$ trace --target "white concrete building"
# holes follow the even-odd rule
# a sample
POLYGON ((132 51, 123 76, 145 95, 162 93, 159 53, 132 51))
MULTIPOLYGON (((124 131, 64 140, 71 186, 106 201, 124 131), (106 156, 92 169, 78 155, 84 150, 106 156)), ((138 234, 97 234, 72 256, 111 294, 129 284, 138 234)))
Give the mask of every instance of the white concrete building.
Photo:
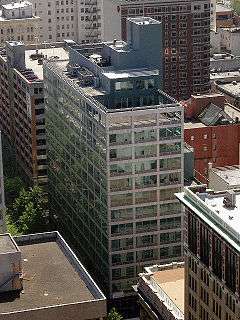
POLYGON ((7 19, 12 19, 31 18, 33 15, 32 5, 30 2, 26 1, 14 2, 8 4, 2 5, 2 15, 7 19))
POLYGON ((36 42, 36 40, 39 36, 38 31, 39 33, 39 29, 40 17, 34 16, 33 12, 33 8, 32 4, 28 1, 18 1, 20 2, 15 2, 8 4, 1 4, 0 11, 0 46, 3 46, 6 41, 21 41, 27 44, 31 44, 36 42))
MULTIPOLYGON (((45 42, 60 42, 65 39, 72 39, 80 43, 99 42, 101 38, 101 17, 100 10, 102 0, 28 0, 32 3, 35 16, 40 16, 40 24, 38 42, 42 43, 45 42)), ((0 5, 13 2, 10 0, 0 0, 0 5)))
POLYGON ((221 167, 213 168, 210 162, 209 164, 209 188, 215 191, 221 191, 228 190, 236 188, 240 188, 240 165, 221 167))
POLYGON ((240 28, 238 27, 233 27, 229 28, 219 28, 215 31, 212 30, 210 40, 211 38, 211 47, 212 53, 216 53, 227 52, 233 54, 231 55, 239 56, 240 54, 240 28))
POLYGON ((138 293, 140 310, 140 320, 157 320, 161 319, 168 320, 184 320, 184 263, 173 263, 170 264, 160 265, 154 265, 150 267, 146 267, 144 272, 140 274, 138 284, 136 288, 138 293))
POLYGON ((100 17, 99 0, 58 0, 60 1, 52 0, 45 1, 35 0, 30 0, 34 6, 35 14, 41 17, 39 42, 57 42, 66 39, 72 39, 78 42, 98 42, 100 39, 100 17))

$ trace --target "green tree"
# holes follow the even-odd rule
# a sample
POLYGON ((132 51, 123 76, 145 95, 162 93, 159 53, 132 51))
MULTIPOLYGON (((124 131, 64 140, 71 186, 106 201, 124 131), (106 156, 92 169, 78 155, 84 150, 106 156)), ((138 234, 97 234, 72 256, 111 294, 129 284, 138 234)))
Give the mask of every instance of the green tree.
POLYGON ((114 306, 110 311, 107 317, 107 320, 123 320, 123 316, 122 318, 121 313, 120 315, 114 306))
POLYGON ((46 211, 46 198, 41 188, 36 186, 27 190, 23 189, 20 193, 18 198, 16 198, 12 206, 7 210, 8 222, 10 226, 12 225, 18 229, 18 233, 22 234, 40 232, 46 231, 48 229, 48 225, 46 211))
POLYGON ((233 0, 232 3, 233 8, 236 13, 239 14, 240 14, 240 0, 233 0))
POLYGON ((23 181, 20 177, 15 177, 11 178, 6 178, 4 181, 5 197, 5 201, 7 206, 10 206, 13 202, 19 195, 21 190, 25 187, 25 185, 23 181))

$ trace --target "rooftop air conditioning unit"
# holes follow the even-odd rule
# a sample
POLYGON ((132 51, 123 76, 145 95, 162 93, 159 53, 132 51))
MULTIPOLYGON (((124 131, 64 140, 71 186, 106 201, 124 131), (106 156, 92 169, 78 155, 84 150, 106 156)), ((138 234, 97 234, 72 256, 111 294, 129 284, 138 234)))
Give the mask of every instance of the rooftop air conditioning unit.
POLYGON ((236 195, 234 191, 232 190, 227 190, 225 195, 223 201, 224 206, 230 208, 234 208, 236 205, 236 195))

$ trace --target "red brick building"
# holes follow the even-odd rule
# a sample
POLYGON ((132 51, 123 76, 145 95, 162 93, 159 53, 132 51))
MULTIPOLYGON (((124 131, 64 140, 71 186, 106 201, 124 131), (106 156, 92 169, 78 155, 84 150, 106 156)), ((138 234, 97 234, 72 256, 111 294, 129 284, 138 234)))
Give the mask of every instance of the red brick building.
POLYGON ((193 96, 187 101, 183 103, 184 107, 186 111, 184 133, 184 137, 185 141, 194 148, 195 164, 195 177, 202 182, 207 183, 208 173, 208 163, 211 162, 214 167, 240 164, 239 163, 240 123, 238 123, 239 111, 229 104, 224 104, 224 96, 220 94, 208 94, 210 95, 198 96, 193 96))

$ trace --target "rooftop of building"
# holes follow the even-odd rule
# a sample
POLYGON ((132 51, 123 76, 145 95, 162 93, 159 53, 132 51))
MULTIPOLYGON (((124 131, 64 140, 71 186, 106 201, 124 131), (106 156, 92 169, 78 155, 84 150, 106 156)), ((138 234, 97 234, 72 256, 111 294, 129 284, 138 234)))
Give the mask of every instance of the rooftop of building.
MULTIPOLYGON (((25 54, 25 62, 26 68, 18 71, 30 82, 41 81, 43 80, 43 61, 47 59, 62 60, 68 59, 69 55, 67 50, 65 48, 63 43, 51 44, 47 43, 42 45, 30 45, 26 47, 25 54)), ((0 51, 0 55, 7 61, 6 52, 3 47, 0 51)), ((15 42, 9 42, 9 46, 11 43, 21 45, 21 43, 15 42)))
POLYGON ((210 59, 210 61, 223 60, 231 60, 237 58, 237 57, 229 53, 214 53, 210 59))
POLYGON ((8 234, 0 234, 0 254, 3 254, 13 252, 18 252, 19 250, 15 242, 12 237, 8 234))
POLYGON ((225 31, 227 31, 231 33, 240 33, 240 27, 229 27, 227 28, 223 28, 223 31, 227 32, 225 31))
POLYGON ((184 127, 186 129, 191 129, 202 128, 210 126, 223 125, 234 124, 239 121, 240 117, 240 110, 232 105, 227 103, 221 108, 216 105, 211 103, 199 114, 198 119, 185 120, 184 127))
POLYGON ((177 306, 183 313, 184 311, 184 267, 181 268, 168 270, 160 271, 159 271, 153 274, 153 278, 156 282, 164 291, 177 306))
POLYGON ((210 190, 204 185, 197 186, 185 187, 182 193, 177 194, 178 199, 182 202, 204 221, 212 228, 223 237, 234 247, 240 252, 240 214, 239 216, 240 208, 240 189, 232 189, 232 190, 213 192, 215 191, 210 190))
POLYGON ((219 71, 215 70, 210 72, 210 80, 215 81, 222 80, 231 81, 240 80, 240 72, 239 70, 231 71, 219 71))
POLYGON ((21 236, 14 238, 22 254, 23 274, 23 290, 18 294, 10 292, 0 293, 0 314, 25 310, 78 303, 95 300, 103 300, 105 297, 67 244, 58 232, 49 232, 49 233, 21 236))
POLYGON ((143 295, 143 300, 146 292, 148 301, 152 301, 156 303, 163 313, 161 315, 165 312, 162 310, 162 306, 155 302, 159 298, 169 312, 171 312, 176 319, 183 319, 184 313, 184 263, 180 262, 173 262, 173 263, 162 265, 155 265, 148 267, 146 267, 144 273, 140 273, 140 280, 138 286, 140 289, 140 294, 143 295), (144 288, 143 283, 148 286, 150 285, 151 291, 157 295, 156 298, 151 297, 148 290, 145 291, 144 288))
POLYGON ((216 84, 217 89, 224 93, 225 93, 235 98, 240 96, 240 81, 234 81, 223 83, 220 81, 219 80, 216 84))
MULTIPOLYGON (((35 59, 36 51, 37 50, 26 50, 25 54, 26 68, 28 69, 32 69, 35 75, 41 80, 43 80, 43 66, 41 62, 39 64, 39 59, 35 59)), ((63 60, 68 59, 68 51, 66 50, 62 47, 55 47, 53 44, 51 48, 43 48, 38 50, 38 54, 42 56, 44 60, 49 59, 56 59, 63 60)))
POLYGON ((234 165, 234 166, 216 167, 212 168, 211 170, 216 174, 223 180, 227 183, 232 186, 240 186, 240 165, 234 165))
POLYGON ((32 6, 31 2, 27 1, 23 1, 15 2, 11 1, 13 2, 6 4, 2 5, 3 8, 8 10, 15 9, 26 8, 24 7, 32 6))
POLYGON ((217 3, 216 6, 216 13, 227 12, 232 12, 232 8, 228 7, 223 4, 217 3))

